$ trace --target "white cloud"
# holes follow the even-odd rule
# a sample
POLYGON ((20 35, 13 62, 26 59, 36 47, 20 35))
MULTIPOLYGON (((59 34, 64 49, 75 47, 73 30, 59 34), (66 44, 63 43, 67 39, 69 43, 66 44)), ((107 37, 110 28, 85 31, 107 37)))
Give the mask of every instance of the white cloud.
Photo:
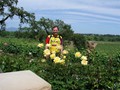
POLYGON ((23 6, 25 8, 31 10, 29 9, 35 10, 39 9, 40 10, 53 9, 64 9, 68 7, 69 5, 73 5, 71 4, 67 4, 69 3, 63 0, 19 0, 18 6, 23 6))
POLYGON ((111 0, 112 2, 113 3, 108 2, 109 1, 107 0, 107 3, 106 1, 101 0, 103 1, 93 0, 88 1, 90 0, 83 0, 85 1, 81 0, 79 1, 75 0, 77 1, 73 0, 68 0, 70 1, 66 0, 19 0, 19 6, 22 6, 26 9, 31 10, 29 11, 36 10, 58 10, 65 9, 63 10, 68 9, 74 9, 83 10, 87 11, 92 12, 103 14, 107 14, 111 15, 120 16, 120 10, 119 8, 105 7, 107 5, 112 5, 112 3, 115 5, 120 5, 120 1, 116 2, 114 2, 111 0), (101 5, 103 6, 100 6, 101 5))
POLYGON ((43 16, 44 17, 52 19, 60 19, 64 21, 64 22, 72 25, 72 26, 79 23, 106 23, 120 24, 120 0, 19 0, 18 6, 21 7, 22 7, 26 10, 35 13, 37 19, 38 19, 43 16))
POLYGON ((78 12, 67 12, 67 14, 72 14, 74 17, 74 15, 78 15, 88 17, 92 17, 93 20, 93 18, 96 19, 102 20, 100 19, 104 20, 115 21, 120 23, 120 19, 119 18, 111 17, 103 15, 101 15, 97 14, 99 15, 95 14, 88 13, 78 12))

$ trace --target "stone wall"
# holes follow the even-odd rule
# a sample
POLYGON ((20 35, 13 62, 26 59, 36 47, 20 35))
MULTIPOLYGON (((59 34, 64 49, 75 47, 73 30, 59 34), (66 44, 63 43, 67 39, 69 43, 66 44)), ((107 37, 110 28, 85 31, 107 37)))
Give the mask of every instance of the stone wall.
POLYGON ((4 73, 0 73, 0 90, 51 90, 51 85, 46 81, 40 77, 36 75, 36 74, 29 70, 24 71, 12 72, 4 73))

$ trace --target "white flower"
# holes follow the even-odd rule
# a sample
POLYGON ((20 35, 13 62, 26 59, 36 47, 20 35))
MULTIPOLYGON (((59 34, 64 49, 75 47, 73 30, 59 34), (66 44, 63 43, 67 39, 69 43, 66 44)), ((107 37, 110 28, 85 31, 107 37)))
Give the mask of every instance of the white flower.
POLYGON ((44 52, 44 56, 46 56, 50 55, 50 50, 49 49, 45 49, 44 52))
POLYGON ((58 62, 61 64, 65 64, 65 60, 63 59, 58 62))
POLYGON ((66 59, 66 56, 63 56, 63 59, 66 59))
POLYGON ((76 52, 75 55, 76 59, 77 58, 81 57, 81 53, 80 52, 76 52))
POLYGON ((29 61, 30 63, 34 61, 34 59, 32 59, 29 61))
POLYGON ((45 44, 42 43, 38 44, 38 48, 39 46, 40 48, 44 46, 44 45, 45 44))
POLYGON ((30 53, 29 51, 29 55, 32 55, 31 51, 30 53))
POLYGON ((61 61, 60 59, 60 64, 65 64, 65 60, 63 58, 61 61))
POLYGON ((53 61, 55 62, 53 63, 59 63, 60 61, 60 57, 55 57, 53 61))
POLYGON ((88 61, 86 60, 82 60, 81 63, 83 65, 87 65, 88 63, 88 61))
POLYGON ((87 56, 83 56, 82 55, 81 60, 87 60, 87 56))
POLYGON ((46 62, 46 59, 42 59, 41 62, 46 62))
POLYGON ((47 47, 51 47, 51 44, 46 44, 47 47))
POLYGON ((68 54, 68 51, 67 50, 63 50, 62 54, 63 53, 64 54, 68 54))
POLYGON ((52 59, 53 59, 57 56, 55 54, 51 54, 50 57, 52 59))

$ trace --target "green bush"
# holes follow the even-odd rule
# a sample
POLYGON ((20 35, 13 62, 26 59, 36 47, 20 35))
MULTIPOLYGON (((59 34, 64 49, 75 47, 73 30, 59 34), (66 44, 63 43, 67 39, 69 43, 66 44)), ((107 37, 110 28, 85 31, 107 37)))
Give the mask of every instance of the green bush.
POLYGON ((42 58, 37 58, 29 57, 25 55, 6 55, 6 54, 1 56, 0 59, 0 68, 1 68, 3 72, 17 71, 22 70, 31 70, 41 77, 43 78, 51 84, 53 90, 87 90, 118 90, 119 88, 119 81, 120 83, 119 76, 119 68, 120 58, 119 56, 113 57, 115 58, 110 58, 105 55, 101 55, 97 53, 95 53, 93 57, 92 54, 90 58, 91 61, 87 66, 81 65, 80 59, 78 59, 74 58, 71 54, 72 58, 71 56, 72 59, 68 60, 65 65, 57 64, 53 63, 52 61, 42 62, 41 61, 42 58), (74 60, 76 61, 73 61, 74 60))
POLYGON ((35 38, 35 34, 31 32, 25 31, 24 32, 20 31, 16 31, 15 33, 14 31, 14 36, 17 38, 33 38, 34 39, 35 38))
POLYGON ((19 45, 14 43, 8 42, 10 43, 0 43, 0 49, 4 51, 3 52, 7 53, 16 54, 23 54, 28 56, 39 57, 41 56, 42 58, 44 46, 41 50, 39 47, 31 45, 19 45), (5 44, 6 44, 6 45, 5 46, 5 44))
POLYGON ((74 34, 72 37, 72 41, 74 42, 75 48, 76 46, 78 50, 81 50, 86 48, 86 44, 85 46, 86 42, 86 38, 82 35, 78 34, 74 34))
MULTIPOLYGON (((119 62, 120 64, 120 51, 117 55, 110 57, 103 53, 94 52, 89 55, 88 60, 88 65, 82 65, 81 62, 80 58, 75 58, 74 53, 75 55, 75 51, 68 51, 70 52, 66 55, 67 57, 65 64, 56 64, 52 61, 48 59, 46 62, 42 62, 43 58, 44 60, 43 53, 44 47, 42 48, 38 48, 37 46, 33 45, 24 44, 20 44, 9 42, 8 44, 4 45, 4 43, 0 43, 0 49, 2 49, 4 53, 0 54, 0 70, 1 68, 3 72, 8 72, 24 70, 30 70, 34 72, 41 77, 47 81, 52 85, 52 89, 55 90, 119 90, 120 87, 119 86, 120 81, 119 77, 120 71, 119 66, 120 68, 119 62)), ((81 50, 81 54, 85 55, 85 52, 81 50)))
POLYGON ((0 37, 14 37, 14 32, 10 31, 12 32, 6 31, 1 31, 0 29, 0 37))

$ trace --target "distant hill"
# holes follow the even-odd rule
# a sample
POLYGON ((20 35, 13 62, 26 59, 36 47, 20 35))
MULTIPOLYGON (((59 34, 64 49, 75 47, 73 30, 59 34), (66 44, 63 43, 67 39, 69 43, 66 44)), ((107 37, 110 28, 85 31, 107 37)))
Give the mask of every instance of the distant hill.
POLYGON ((10 27, 5 29, 7 30, 5 31, 17 31, 19 29, 15 27, 10 27))

